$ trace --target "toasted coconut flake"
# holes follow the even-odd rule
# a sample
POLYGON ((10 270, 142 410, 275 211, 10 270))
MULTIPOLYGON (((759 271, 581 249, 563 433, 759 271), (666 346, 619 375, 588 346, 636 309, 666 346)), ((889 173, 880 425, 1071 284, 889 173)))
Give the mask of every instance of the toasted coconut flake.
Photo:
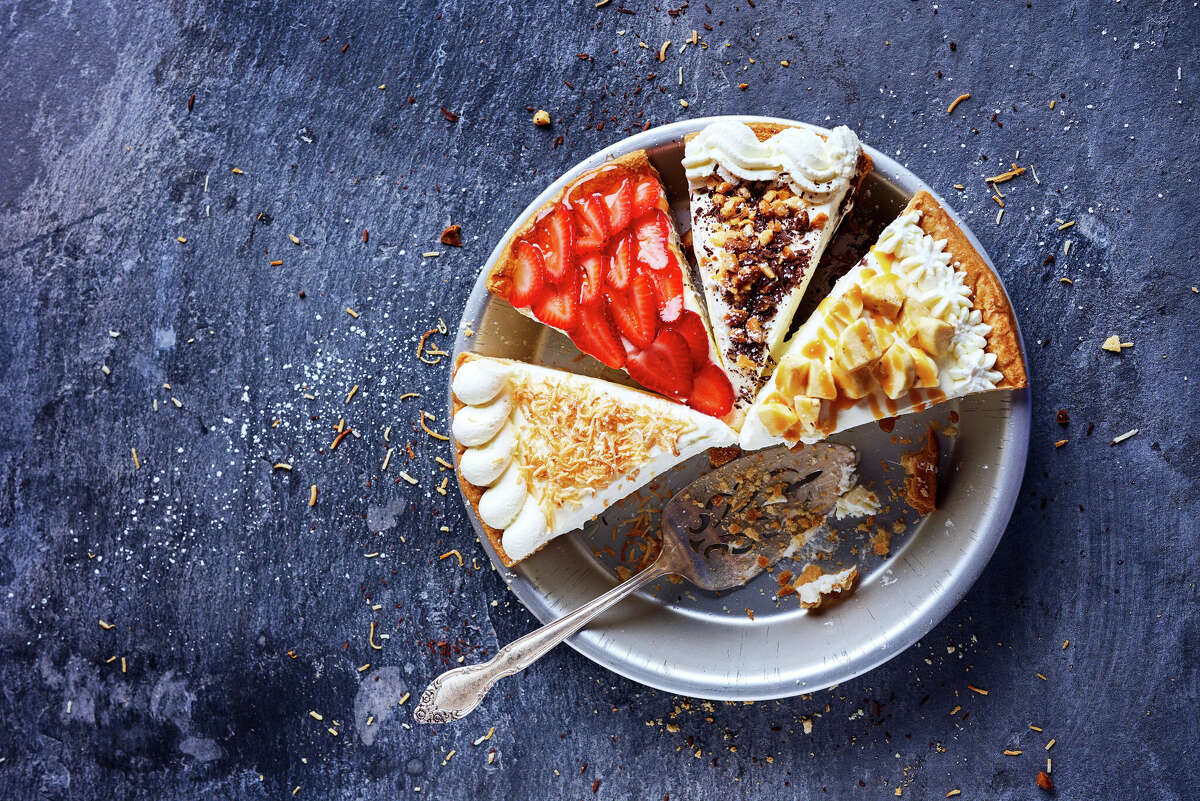
POLYGON ((985 179, 985 182, 993 184, 1006 182, 1011 180, 1016 177, 1025 173, 1027 168, 1012 164, 1011 169, 997 175, 985 179))
POLYGON ((605 392, 569 386, 558 380, 542 380, 537 382, 519 382, 514 387, 514 405, 528 424, 517 444, 514 459, 530 485, 537 486, 544 510, 550 513, 565 506, 578 506, 593 492, 609 485, 618 477, 646 463, 655 452, 676 452, 680 438, 694 428, 691 423, 664 419, 621 403, 605 392))
POLYGON ((425 421, 427 416, 430 419, 437 419, 432 415, 424 410, 420 410, 420 426, 429 436, 442 441, 449 441, 449 437, 441 434, 429 428, 425 421))
POLYGON ((372 620, 369 625, 368 641, 371 648, 375 650, 382 650, 382 646, 375 642, 375 631, 376 623, 372 620))
POLYGON ((330 446, 330 451, 335 450, 345 437, 352 433, 352 428, 346 427, 340 431, 333 440, 330 446))
MULTIPOLYGON (((1109 445, 1116 445, 1134 436, 1139 433, 1139 430, 1135 428, 1113 438, 1109 445)), ((1063 649, 1067 648, 1067 643, 1064 641, 1063 649)))
POLYGON ((950 115, 958 105, 971 97, 970 93, 964 93, 954 99, 945 112, 950 115))
POLYGON ((381 468, 381 472, 386 472, 390 463, 394 450, 394 448, 388 448, 383 461, 381 468))
POLYGON ((309 507, 315 507, 317 500, 318 492, 318 488, 316 484, 312 484, 310 490, 310 496, 308 504, 309 507))
POLYGON ((346 307, 345 312, 349 314, 352 318, 357 319, 361 316, 359 313, 351 307, 346 307))
POLYGON ((110 623, 102 619, 98 619, 98 624, 102 630, 111 630, 115 628, 115 624, 110 623))
POLYGON ((411 485, 416 485, 419 481, 405 471, 401 471, 399 475, 403 479, 411 485))
POLYGON ((301 243, 299 238, 293 234, 289 234, 288 236, 290 240, 293 244, 299 245, 301 243))
POLYGON ((456 557, 460 567, 464 565, 462 554, 456 549, 445 552, 439 556, 439 560, 443 560, 452 556, 456 557))
POLYGON ((979 688, 969 683, 967 686, 969 690, 978 694, 985 696, 989 694, 989 691, 985 689, 979 688))
POLYGON ((440 364, 443 357, 451 355, 434 345, 426 347, 427 338, 436 333, 445 334, 449 331, 445 325, 444 321, 439 319, 439 326, 429 330, 423 334, 418 343, 417 352, 418 358, 424 363, 433 365, 440 364))
POLYGON ((278 462, 273 465, 273 469, 289 471, 293 469, 291 464, 286 462, 278 462))

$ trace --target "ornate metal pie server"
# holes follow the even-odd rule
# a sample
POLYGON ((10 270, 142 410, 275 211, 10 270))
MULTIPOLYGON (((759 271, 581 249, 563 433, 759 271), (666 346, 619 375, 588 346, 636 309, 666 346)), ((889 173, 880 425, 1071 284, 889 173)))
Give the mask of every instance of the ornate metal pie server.
POLYGON ((434 680, 422 695, 413 717, 420 723, 443 723, 462 718, 477 706, 498 679, 518 673, 622 599, 643 586, 669 575, 679 575, 703 590, 716 591, 741 586, 780 559, 792 545, 793 537, 819 525, 834 507, 845 478, 857 460, 852 448, 826 442, 790 450, 782 447, 752 453, 698 478, 670 499, 662 513, 662 546, 658 558, 646 569, 570 613, 508 644, 487 662, 451 669, 434 680))

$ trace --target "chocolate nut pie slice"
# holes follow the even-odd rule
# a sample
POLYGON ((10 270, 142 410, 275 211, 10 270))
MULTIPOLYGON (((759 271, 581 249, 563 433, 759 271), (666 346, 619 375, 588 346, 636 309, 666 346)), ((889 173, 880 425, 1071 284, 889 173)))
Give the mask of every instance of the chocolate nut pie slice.
POLYGON ((691 197, 692 239, 716 342, 734 390, 734 412, 743 412, 752 403, 764 372, 769 372, 816 266, 840 221, 850 210, 855 193, 872 165, 854 132, 842 125, 826 133, 815 128, 724 120, 712 124, 686 139, 684 162, 691 197))

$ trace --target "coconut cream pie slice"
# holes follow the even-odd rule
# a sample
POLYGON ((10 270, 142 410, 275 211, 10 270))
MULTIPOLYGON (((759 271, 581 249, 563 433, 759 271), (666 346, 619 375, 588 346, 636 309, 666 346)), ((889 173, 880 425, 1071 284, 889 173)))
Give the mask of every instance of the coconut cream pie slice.
POLYGON ((782 442, 816 442, 834 433, 875 420, 921 410, 945 400, 991 390, 1025 387, 1028 379, 1012 310, 999 280, 933 195, 921 191, 883 232, 864 258, 842 278, 786 345, 774 375, 760 391, 741 431, 741 446, 751 450, 782 442))
POLYGON ((686 140, 684 164, 690 187, 693 243, 716 341, 735 394, 735 409, 744 410, 754 400, 763 374, 773 363, 808 284, 835 229, 852 206, 853 197, 872 165, 854 133, 844 125, 822 134, 811 128, 728 121, 716 122, 686 140))
POLYGON ((566 334, 579 349, 615 369, 623 369, 639 384, 715 417, 727 417, 733 406, 733 391, 710 337, 699 298, 692 287, 659 176, 643 151, 634 151, 583 173, 544 206, 513 236, 488 277, 488 290, 511 303, 519 311, 566 334))
POLYGON ((465 354, 458 359, 452 381, 455 411, 452 428, 458 454, 458 475, 466 498, 483 523, 485 531, 504 564, 510 566, 532 554, 555 537, 575 529, 660 474, 706 449, 736 443, 737 434, 718 419, 658 396, 605 381, 504 359, 465 354))

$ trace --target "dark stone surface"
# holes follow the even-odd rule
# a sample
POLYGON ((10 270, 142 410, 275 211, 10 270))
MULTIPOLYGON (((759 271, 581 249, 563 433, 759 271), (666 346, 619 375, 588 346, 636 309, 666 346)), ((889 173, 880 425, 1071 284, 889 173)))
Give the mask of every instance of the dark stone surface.
POLYGON ((677 16, 640 2, 548 4, 75 3, 16 0, 0 5, 0 299, 0 687, 0 798, 291 798, 468 798, 885 798, 902 785, 904 798, 1031 799, 1050 737, 1059 798, 1194 799, 1198 682, 1197 550, 1198 420, 1195 269, 1198 15, 1193 3, 897 3, 832 12, 830 3, 693 4, 677 16), (920 644, 871 674, 814 696, 750 705, 701 704, 647 690, 603 671, 565 647, 494 695, 459 726, 411 727, 411 705, 387 706, 446 667, 433 639, 473 659, 532 627, 473 541, 456 494, 436 495, 438 447, 415 428, 418 407, 439 408, 447 371, 415 360, 416 339, 440 317, 454 324, 481 262, 511 218, 559 171, 642 125, 724 112, 758 112, 849 126, 925 178, 971 220, 1014 295, 1030 349, 1036 420, 1022 499, 999 551, 968 598, 920 644), (415 462, 395 456, 422 486, 378 478, 385 427, 420 446, 415 462), (1003 223, 982 179, 1018 161, 1038 170, 1007 185, 1003 223), (448 221, 464 225, 461 251, 436 243, 448 221), (339 417, 363 434, 327 452, 339 417), (1136 343, 1119 357, 1098 348, 1112 332, 1136 343), (554 127, 535 129, 526 105, 551 110, 554 127), (390 637, 377 652, 366 643, 370 620, 390 637), (710 47, 676 49, 695 28, 710 47), (948 117, 947 103, 968 90, 973 96, 948 117), (1138 436, 1109 448, 1112 437, 1136 426, 1138 436), (666 38, 676 43, 661 65, 654 53, 666 38), (459 548, 467 567, 437 555, 459 548))

